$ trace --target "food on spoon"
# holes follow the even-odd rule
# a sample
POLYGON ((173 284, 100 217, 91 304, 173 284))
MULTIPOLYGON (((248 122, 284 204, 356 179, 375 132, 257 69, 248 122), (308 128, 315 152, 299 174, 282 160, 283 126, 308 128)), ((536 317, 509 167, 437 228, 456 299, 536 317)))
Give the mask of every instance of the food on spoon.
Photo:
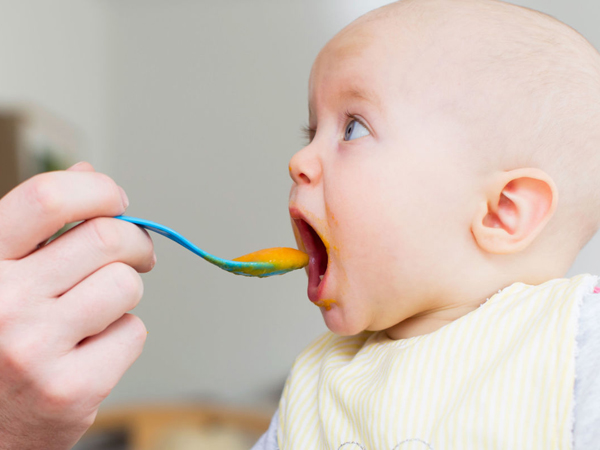
POLYGON ((302 268, 308 265, 309 260, 309 256, 305 253, 296 249, 290 248, 284 248, 279 247, 260 250, 244 255, 232 260, 238 262, 246 262, 267 263, 271 265, 268 270, 263 267, 255 268, 245 268, 241 270, 249 275, 258 276, 267 276, 272 273, 281 271, 283 273, 302 268))

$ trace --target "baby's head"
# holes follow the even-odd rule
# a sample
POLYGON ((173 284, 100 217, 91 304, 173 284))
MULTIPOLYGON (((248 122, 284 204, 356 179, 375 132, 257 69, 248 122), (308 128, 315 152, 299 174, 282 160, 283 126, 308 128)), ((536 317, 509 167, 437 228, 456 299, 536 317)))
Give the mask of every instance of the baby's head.
POLYGON ((353 334, 366 330, 385 330, 392 339, 430 332, 476 308, 496 291, 515 282, 538 284, 564 275, 583 246, 600 225, 600 55, 575 31, 545 14, 493 0, 404 0, 373 11, 348 26, 330 41, 316 58, 309 81, 309 144, 291 159, 290 170, 294 183, 290 196, 290 210, 299 246, 310 253, 308 296, 321 307, 327 326, 338 334, 353 334))

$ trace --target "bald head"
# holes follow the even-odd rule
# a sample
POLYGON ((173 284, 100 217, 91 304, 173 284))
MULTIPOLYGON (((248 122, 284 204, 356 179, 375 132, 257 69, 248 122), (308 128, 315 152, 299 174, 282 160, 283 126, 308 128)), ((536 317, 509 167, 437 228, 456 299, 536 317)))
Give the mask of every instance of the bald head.
POLYGON ((555 181, 559 194, 558 209, 542 236, 576 254, 600 226, 600 55, 587 40, 570 27, 545 14, 525 8, 493 0, 403 0, 370 12, 348 26, 329 43, 324 52, 334 49, 352 54, 375 42, 388 48, 390 57, 401 58, 406 68, 397 81, 410 102, 411 97, 423 99, 432 109, 445 112, 461 125, 468 138, 463 157, 476 175, 483 178, 494 171, 531 167, 543 170, 555 181))

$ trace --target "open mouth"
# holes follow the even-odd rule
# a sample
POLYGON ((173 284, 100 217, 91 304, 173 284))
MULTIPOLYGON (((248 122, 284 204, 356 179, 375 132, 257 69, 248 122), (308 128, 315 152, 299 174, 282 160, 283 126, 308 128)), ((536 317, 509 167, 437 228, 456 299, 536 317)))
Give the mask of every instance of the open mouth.
POLYGON ((303 219, 297 218, 294 222, 299 232, 307 254, 309 255, 308 276, 308 297, 313 302, 319 302, 319 288, 327 271, 328 261, 328 255, 326 247, 322 240, 314 229, 303 219))

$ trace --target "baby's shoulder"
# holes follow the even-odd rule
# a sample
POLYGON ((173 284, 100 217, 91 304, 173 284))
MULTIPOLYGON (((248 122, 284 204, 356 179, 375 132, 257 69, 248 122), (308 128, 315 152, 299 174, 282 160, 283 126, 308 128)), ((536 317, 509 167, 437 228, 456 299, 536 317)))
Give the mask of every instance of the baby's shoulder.
POLYGON ((574 394, 574 448, 594 448, 594 444, 600 439, 600 429, 598 425, 600 421, 600 378, 598 374, 600 370, 600 294, 589 294, 583 297, 580 309, 576 342, 576 356, 574 394))

